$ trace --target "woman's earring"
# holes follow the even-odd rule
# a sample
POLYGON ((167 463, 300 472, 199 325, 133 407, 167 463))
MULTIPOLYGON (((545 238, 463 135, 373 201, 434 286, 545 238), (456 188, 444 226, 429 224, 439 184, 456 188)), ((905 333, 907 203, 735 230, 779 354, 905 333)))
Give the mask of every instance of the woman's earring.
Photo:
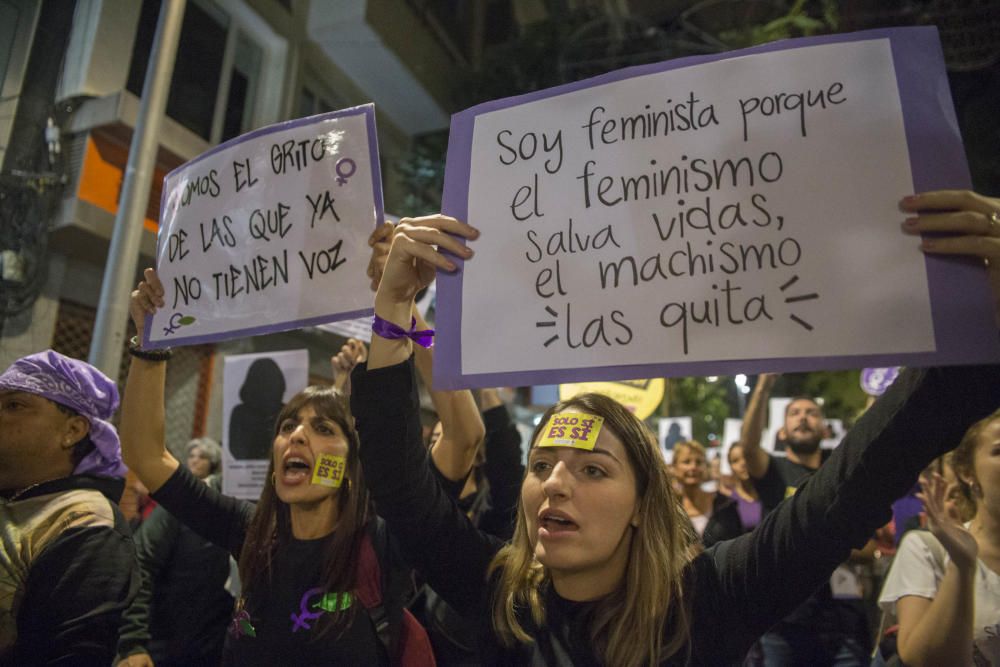
POLYGON ((274 472, 272 472, 271 477, 272 486, 275 486, 276 488, 276 473, 274 472))
POLYGON ((982 488, 978 482, 972 482, 971 488, 973 495, 978 498, 983 498, 983 493, 982 488))

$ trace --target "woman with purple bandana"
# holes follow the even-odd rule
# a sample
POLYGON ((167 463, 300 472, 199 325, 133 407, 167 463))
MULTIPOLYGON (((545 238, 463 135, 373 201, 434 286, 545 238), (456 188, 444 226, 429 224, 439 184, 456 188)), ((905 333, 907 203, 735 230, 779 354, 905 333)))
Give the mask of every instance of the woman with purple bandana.
POLYGON ((138 584, 133 548, 127 524, 116 506, 124 487, 124 467, 117 433, 108 420, 119 405, 116 384, 90 365, 50 350, 19 359, 0 375, 0 665, 50 664, 107 665, 114 656, 120 617, 134 595, 138 584))

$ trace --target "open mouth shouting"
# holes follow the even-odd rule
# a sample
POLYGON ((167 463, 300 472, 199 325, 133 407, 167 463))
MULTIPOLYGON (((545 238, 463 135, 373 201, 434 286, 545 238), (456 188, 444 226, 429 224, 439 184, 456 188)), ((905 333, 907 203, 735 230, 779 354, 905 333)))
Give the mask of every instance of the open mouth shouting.
POLYGON ((311 477, 313 466, 306 458, 296 455, 285 456, 283 461, 280 476, 281 481, 286 485, 293 486, 304 483, 308 483, 311 477))
POLYGON ((538 531, 540 538, 556 538, 574 534, 579 531, 579 525, 575 522, 571 516, 564 512, 558 510, 546 509, 539 514, 538 531))

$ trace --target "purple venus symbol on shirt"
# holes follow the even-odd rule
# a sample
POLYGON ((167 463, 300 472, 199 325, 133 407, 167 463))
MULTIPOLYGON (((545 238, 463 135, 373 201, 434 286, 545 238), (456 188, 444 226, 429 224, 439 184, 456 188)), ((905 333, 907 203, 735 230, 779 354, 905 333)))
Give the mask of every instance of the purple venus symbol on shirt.
POLYGON ((313 588, 306 591, 303 595, 300 602, 300 614, 291 613, 291 620, 293 621, 292 632, 296 632, 300 629, 310 630, 309 621, 318 620, 324 612, 321 608, 317 613, 309 610, 309 600, 312 596, 323 594, 323 588, 313 588))

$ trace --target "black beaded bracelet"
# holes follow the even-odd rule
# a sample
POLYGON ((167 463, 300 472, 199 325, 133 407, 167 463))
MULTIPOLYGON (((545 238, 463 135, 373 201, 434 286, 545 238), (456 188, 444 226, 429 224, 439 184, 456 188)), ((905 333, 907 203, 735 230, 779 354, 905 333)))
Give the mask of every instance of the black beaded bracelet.
POLYGON ((128 353, 133 357, 147 361, 154 362, 164 362, 168 360, 172 357, 172 350, 168 348, 149 350, 145 350, 141 349, 137 337, 133 336, 130 340, 128 346, 128 353))

